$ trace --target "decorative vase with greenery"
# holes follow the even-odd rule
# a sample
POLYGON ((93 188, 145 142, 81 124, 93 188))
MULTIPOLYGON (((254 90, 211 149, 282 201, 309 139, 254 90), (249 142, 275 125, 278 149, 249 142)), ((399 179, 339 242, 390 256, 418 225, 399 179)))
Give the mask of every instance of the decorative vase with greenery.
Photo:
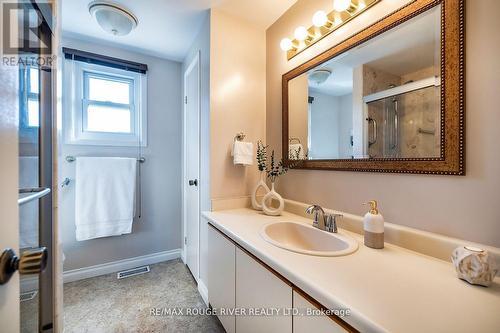
POLYGON ((265 181, 266 168, 267 158, 267 146, 263 146, 265 145, 259 140, 257 144, 257 165, 260 172, 260 178, 259 182, 255 186, 251 196, 251 201, 253 209, 261 211, 263 210, 262 202, 257 201, 257 194, 260 189, 262 189, 265 191, 264 195, 270 192, 270 190, 265 181))
POLYGON ((277 216, 281 215, 284 209, 284 201, 281 195, 275 191, 275 183, 279 176, 281 176, 287 173, 289 169, 294 167, 300 163, 299 157, 300 149, 296 151, 296 155, 295 161, 290 164, 289 166, 285 166, 283 159, 276 163, 274 150, 272 151, 269 165, 266 164, 266 170, 267 176, 271 181, 271 189, 264 197, 262 203, 262 210, 266 215, 277 216), (279 204, 277 208, 272 207, 272 200, 276 200, 279 204))

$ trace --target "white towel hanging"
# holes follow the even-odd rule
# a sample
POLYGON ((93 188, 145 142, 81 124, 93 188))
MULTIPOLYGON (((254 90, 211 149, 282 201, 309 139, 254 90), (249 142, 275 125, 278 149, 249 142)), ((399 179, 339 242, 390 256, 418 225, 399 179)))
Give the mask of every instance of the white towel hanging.
POLYGON ((79 157, 76 161, 75 206, 76 240, 80 241, 102 237, 114 236, 131 233, 134 214, 136 177, 136 168, 137 160, 133 158, 99 157, 79 157))
POLYGON ((252 165, 254 160, 253 143, 249 142, 235 141, 233 144, 232 152, 233 160, 234 165, 252 165))

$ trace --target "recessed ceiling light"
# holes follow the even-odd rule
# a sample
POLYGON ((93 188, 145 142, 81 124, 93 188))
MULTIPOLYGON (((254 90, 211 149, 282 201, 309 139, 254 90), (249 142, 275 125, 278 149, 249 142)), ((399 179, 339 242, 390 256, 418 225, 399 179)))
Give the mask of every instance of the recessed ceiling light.
POLYGON ((129 11, 123 7, 115 3, 104 1, 94 1, 89 4, 89 11, 103 30, 116 36, 123 36, 129 34, 138 24, 137 18, 129 11))

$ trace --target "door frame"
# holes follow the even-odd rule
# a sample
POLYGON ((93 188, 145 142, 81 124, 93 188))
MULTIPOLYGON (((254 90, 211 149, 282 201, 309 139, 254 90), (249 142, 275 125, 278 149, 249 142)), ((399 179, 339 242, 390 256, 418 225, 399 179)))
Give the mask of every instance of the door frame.
POLYGON ((197 260, 197 276, 194 277, 197 283, 200 276, 200 235, 201 207, 201 191, 202 183, 200 179, 201 175, 201 93, 201 66, 200 62, 201 54, 200 50, 198 50, 186 69, 183 78, 184 80, 182 101, 183 107, 183 142, 182 193, 182 220, 183 224, 182 243, 182 259, 185 264, 187 264, 187 246, 186 242, 187 236, 187 190, 188 186, 187 165, 187 103, 186 99, 187 85, 187 78, 195 66, 198 65, 197 80, 198 78, 198 108, 198 132, 199 148, 198 155, 199 159, 198 172, 198 198, 199 206, 197 231, 198 239, 196 246, 197 260))

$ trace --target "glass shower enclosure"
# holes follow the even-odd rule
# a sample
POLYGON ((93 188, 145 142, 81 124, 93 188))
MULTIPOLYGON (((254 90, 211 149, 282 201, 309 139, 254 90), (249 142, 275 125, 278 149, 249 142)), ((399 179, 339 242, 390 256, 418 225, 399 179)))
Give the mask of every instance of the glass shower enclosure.
POLYGON ((432 78, 416 82, 412 82, 405 86, 394 87, 385 91, 364 97, 366 108, 366 148, 370 158, 431 158, 440 157, 440 133, 441 129, 440 90, 438 79, 432 78))

